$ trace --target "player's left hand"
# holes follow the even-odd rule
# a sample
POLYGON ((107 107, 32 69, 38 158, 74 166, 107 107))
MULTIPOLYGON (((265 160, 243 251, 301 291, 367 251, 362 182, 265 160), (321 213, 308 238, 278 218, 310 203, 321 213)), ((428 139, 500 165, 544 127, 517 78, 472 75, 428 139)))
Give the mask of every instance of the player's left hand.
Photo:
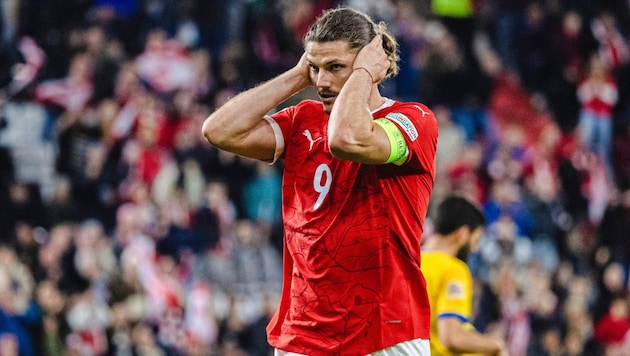
POLYGON ((368 70, 372 77, 375 83, 380 83, 385 77, 390 66, 390 62, 382 44, 382 35, 376 35, 371 42, 362 48, 358 53, 353 64, 353 68, 358 68, 362 67, 368 70))

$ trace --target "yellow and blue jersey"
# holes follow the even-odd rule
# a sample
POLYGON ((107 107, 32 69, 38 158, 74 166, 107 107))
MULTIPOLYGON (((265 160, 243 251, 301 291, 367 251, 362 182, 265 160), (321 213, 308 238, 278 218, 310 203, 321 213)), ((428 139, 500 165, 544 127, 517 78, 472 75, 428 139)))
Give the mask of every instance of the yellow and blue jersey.
POLYGON ((453 355, 441 343, 438 336, 437 322, 440 318, 451 317, 457 318, 471 327, 473 326, 468 322, 472 312, 473 282, 470 270, 466 263, 457 258, 438 251, 423 251, 421 269, 426 281, 431 310, 430 344, 432 356, 453 355))

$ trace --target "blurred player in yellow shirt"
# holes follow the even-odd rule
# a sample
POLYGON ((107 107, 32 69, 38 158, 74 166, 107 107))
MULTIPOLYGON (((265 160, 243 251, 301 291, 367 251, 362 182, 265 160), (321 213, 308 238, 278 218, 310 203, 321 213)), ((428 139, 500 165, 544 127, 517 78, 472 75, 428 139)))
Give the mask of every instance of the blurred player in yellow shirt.
POLYGON ((476 331, 469 321, 472 312, 473 282, 471 272, 465 261, 470 253, 475 250, 484 230, 486 222, 482 212, 473 204, 464 198, 457 196, 450 196, 441 201, 433 217, 434 233, 426 239, 422 247, 422 271, 426 280, 431 309, 431 335, 430 344, 432 356, 467 354, 497 355, 504 356, 508 354, 503 340, 497 336, 482 334, 476 331))

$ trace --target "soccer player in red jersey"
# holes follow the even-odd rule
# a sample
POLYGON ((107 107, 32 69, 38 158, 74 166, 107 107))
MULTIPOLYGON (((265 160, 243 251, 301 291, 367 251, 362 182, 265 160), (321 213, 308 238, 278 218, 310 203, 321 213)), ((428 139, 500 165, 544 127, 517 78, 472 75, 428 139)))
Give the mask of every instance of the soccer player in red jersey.
POLYGON ((212 145, 235 154, 270 162, 283 159, 284 282, 279 308, 267 328, 269 341, 277 355, 429 355, 430 313, 425 281, 420 271, 420 239, 433 183, 437 138, 437 123, 432 111, 420 103, 395 101, 381 96, 378 83, 397 73, 397 44, 383 23, 376 24, 366 15, 349 8, 337 8, 328 11, 318 18, 304 38, 304 53, 297 65, 271 80, 237 95, 211 114, 203 124, 203 135, 212 145), (267 114, 286 99, 311 85, 316 88, 321 101, 305 100, 274 114, 267 114))

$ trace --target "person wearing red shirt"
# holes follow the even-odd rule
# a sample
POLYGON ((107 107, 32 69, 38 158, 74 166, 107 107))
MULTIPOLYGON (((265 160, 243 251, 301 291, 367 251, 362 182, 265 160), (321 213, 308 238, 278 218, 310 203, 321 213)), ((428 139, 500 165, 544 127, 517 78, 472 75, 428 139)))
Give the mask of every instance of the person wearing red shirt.
POLYGON ((627 341, 630 329, 630 312, 627 300, 622 296, 616 296, 611 303, 608 312, 595 323, 593 331, 594 340, 602 347, 605 354, 612 355, 615 351, 621 354, 624 347, 628 347, 627 341))
POLYGON ((598 54, 594 54, 590 57, 586 76, 577 87, 577 94, 581 107, 577 129, 579 141, 583 149, 597 155, 605 165, 609 173, 612 173, 611 152, 613 121, 613 110, 619 98, 617 85, 609 70, 598 54))
POLYGON ((222 150, 271 163, 283 158, 282 204, 284 231, 284 280, 279 308, 267 327, 268 340, 277 355, 429 355, 430 313, 425 281, 420 270, 420 241, 434 179, 437 138, 437 122, 432 111, 421 103, 394 101, 379 94, 379 83, 398 72, 397 42, 388 32, 384 23, 376 23, 363 13, 344 7, 326 11, 313 24, 304 38, 304 54, 295 66, 271 80, 241 93, 225 103, 205 120, 202 130, 208 142, 222 150), (286 99, 310 86, 315 87, 321 101, 307 99, 273 114, 268 114, 286 99))

